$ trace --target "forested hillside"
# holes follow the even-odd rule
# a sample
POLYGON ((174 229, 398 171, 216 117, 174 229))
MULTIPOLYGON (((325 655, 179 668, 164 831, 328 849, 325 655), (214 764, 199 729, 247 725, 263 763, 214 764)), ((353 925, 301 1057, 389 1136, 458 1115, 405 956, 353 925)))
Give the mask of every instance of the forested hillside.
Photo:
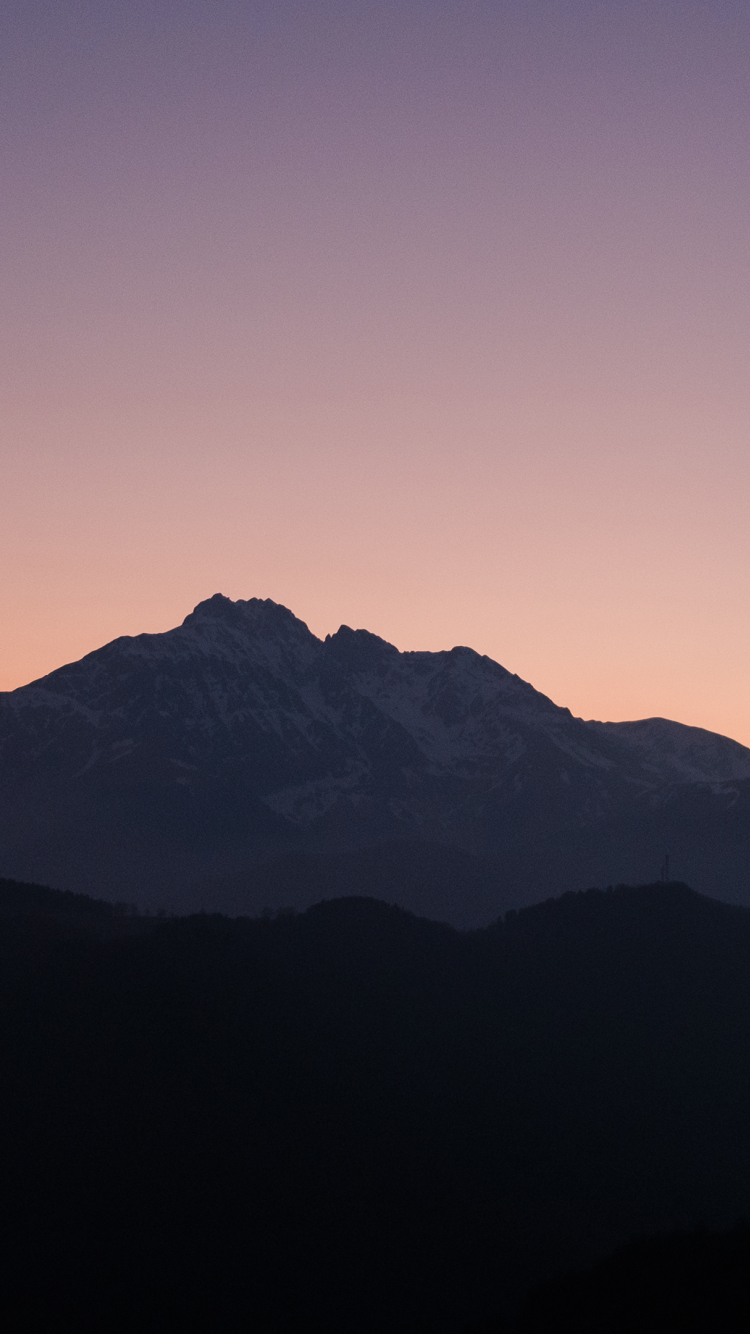
POLYGON ((20 1328, 224 1329, 447 1330, 509 1327, 525 1290, 556 1272, 595 1261, 634 1236, 697 1226, 728 1228, 750 1212, 750 912, 700 897, 681 884, 570 894, 467 934, 372 900, 351 898, 264 920, 142 918, 5 883, 0 889, 0 971, 4 1211, 12 1225, 0 1258, 5 1315, 20 1328))

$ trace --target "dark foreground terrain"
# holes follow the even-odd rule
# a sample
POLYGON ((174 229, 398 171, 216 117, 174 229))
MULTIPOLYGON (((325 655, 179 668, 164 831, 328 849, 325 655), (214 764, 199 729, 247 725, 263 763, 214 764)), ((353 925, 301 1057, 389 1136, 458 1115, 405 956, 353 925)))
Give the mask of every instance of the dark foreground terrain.
MULTIPOLYGON (((525 1300, 516 1326, 518 1334, 693 1334, 746 1334, 750 1326, 750 1227, 746 1223, 718 1235, 703 1230, 637 1239, 588 1270, 554 1277, 531 1292, 525 1300)), ((498 1328, 496 1320, 479 1327, 489 1332, 498 1328)))
POLYGON ((695 1283, 713 1312, 711 1330, 747 1329, 747 1231, 733 1229, 750 1211, 750 911, 706 899, 677 884, 571 894, 507 917, 504 923, 466 934, 373 900, 351 897, 264 921, 202 916, 160 921, 76 895, 0 883, 0 1031, 2 1070, 0 1316, 8 1329, 440 1331, 681 1329, 659 1304, 695 1283), (611 1256, 631 1238, 681 1232, 611 1256), (598 1264, 588 1275, 552 1277, 598 1264))

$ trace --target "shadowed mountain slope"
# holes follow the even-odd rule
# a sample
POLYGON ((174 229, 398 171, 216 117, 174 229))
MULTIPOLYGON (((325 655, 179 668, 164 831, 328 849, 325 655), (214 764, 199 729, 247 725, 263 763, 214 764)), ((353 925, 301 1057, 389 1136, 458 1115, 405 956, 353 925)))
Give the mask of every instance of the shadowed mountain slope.
POLYGON ((563 887, 652 878, 669 849, 675 872, 704 891, 750 901, 750 751, 729 739, 661 719, 619 724, 583 722, 489 659, 463 647, 440 653, 402 653, 370 633, 345 627, 320 642, 290 611, 268 600, 235 602, 218 595, 198 606, 176 630, 121 639, 0 699, 0 874, 182 909, 205 905, 236 913, 288 901, 302 907, 320 895, 320 883, 329 873, 338 892, 368 891, 467 925, 563 887))

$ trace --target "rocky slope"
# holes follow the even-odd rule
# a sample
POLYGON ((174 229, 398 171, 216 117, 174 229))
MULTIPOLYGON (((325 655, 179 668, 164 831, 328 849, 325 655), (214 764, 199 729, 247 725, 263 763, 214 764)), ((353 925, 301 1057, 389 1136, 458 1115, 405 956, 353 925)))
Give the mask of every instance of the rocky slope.
POLYGON ((488 920, 505 908, 566 888, 616 881, 651 880, 669 850, 675 874, 706 892, 750 903, 750 751, 730 739, 661 719, 616 724, 580 721, 493 661, 463 647, 440 653, 402 653, 369 632, 344 627, 322 642, 286 609, 266 599, 232 602, 219 594, 198 606, 177 629, 161 634, 123 637, 36 682, 0 697, 0 874, 162 906, 248 911, 284 903, 301 906, 329 891, 366 890, 461 923, 488 920))

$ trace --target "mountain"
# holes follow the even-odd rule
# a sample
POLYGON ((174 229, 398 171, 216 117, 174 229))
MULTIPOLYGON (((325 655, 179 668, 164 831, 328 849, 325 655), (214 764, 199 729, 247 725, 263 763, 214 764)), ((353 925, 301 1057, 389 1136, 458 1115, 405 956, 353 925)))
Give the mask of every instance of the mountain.
POLYGON ((750 903, 750 751, 728 738, 661 719, 618 724, 581 721, 487 657, 462 647, 439 653, 401 652, 373 634, 344 626, 322 642, 287 609, 269 600, 232 601, 216 594, 168 633, 123 637, 31 684, 0 696, 0 875, 179 910, 204 906, 236 913, 306 903, 341 892, 367 892, 464 925, 490 920, 505 908, 594 883, 652 880, 668 850, 675 874, 706 893, 750 903))

